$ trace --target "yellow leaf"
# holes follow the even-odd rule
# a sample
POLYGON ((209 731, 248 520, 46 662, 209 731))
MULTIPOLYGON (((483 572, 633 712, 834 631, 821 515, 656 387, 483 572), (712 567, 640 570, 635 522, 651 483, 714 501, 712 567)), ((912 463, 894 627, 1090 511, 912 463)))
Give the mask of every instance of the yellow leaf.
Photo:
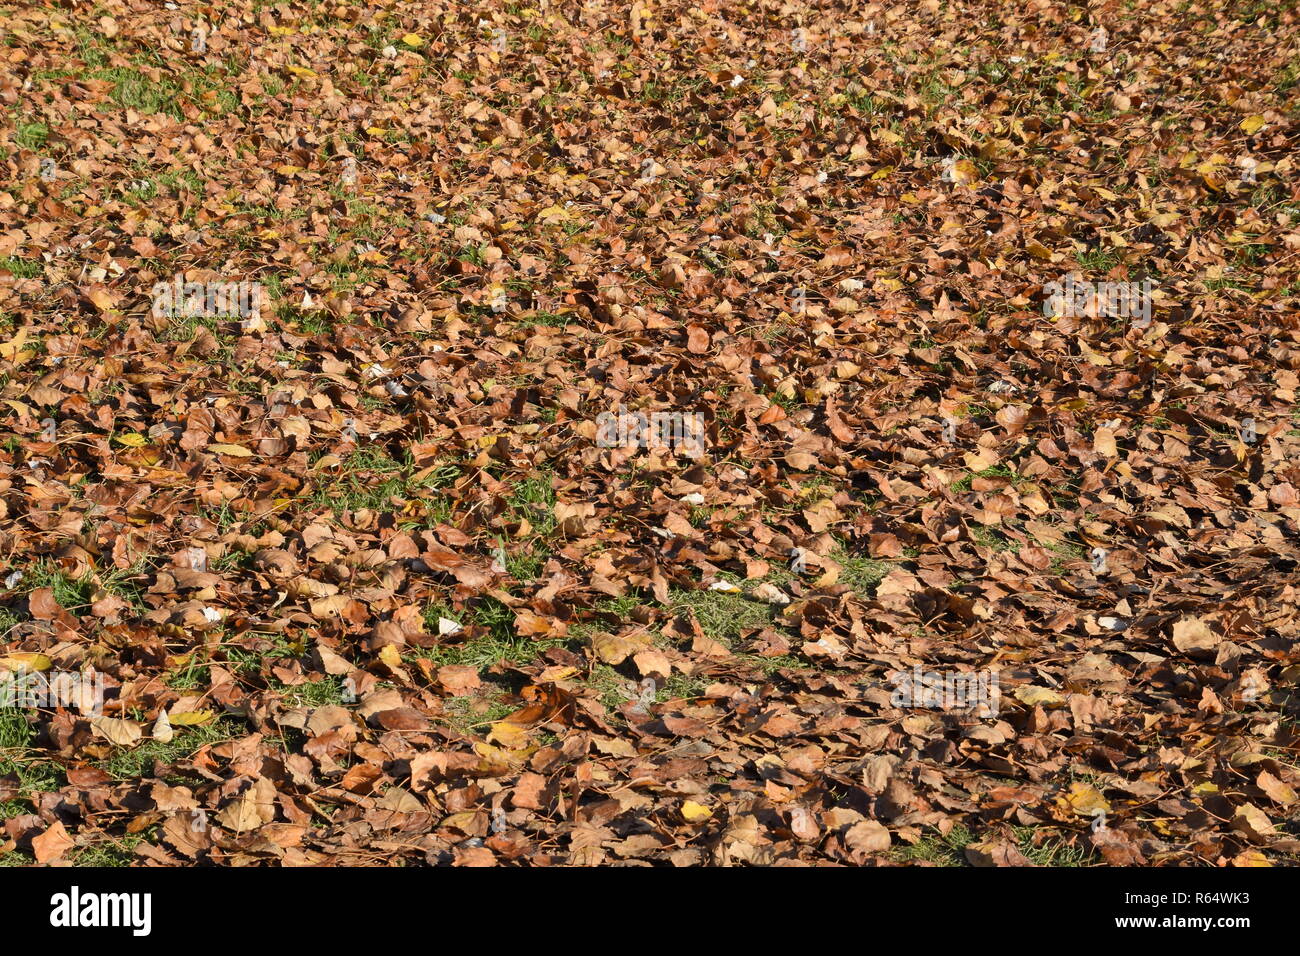
POLYGON ((380 650, 378 654, 379 659, 388 667, 391 672, 403 679, 409 679, 405 670, 403 669, 400 655, 395 645, 389 644, 385 644, 380 650))
POLYGON ((105 738, 115 745, 127 747, 132 746, 142 738, 143 731, 140 725, 135 722, 123 719, 104 717, 100 717, 90 721, 92 731, 105 738))
POLYGON ((1240 124, 1240 128, 1248 134, 1253 134, 1266 125, 1266 120, 1262 115, 1254 114, 1244 119, 1240 124))
POLYGON ((12 360, 18 354, 28 337, 28 329, 25 327, 18 330, 17 334, 10 340, 4 343, 0 343, 0 358, 8 359, 12 360))
POLYGON ((287 68, 289 72, 299 76, 307 76, 314 77, 318 74, 313 70, 309 68, 298 66, 289 66, 287 68))
POLYGON ((1032 706, 1042 704, 1049 707, 1062 705, 1065 701, 1063 695, 1051 689, 1029 685, 1021 685, 1014 690, 1014 696, 1023 703, 1032 706))
POLYGON ((129 447, 142 447, 148 443, 148 438, 140 433, 130 432, 114 437, 118 442, 129 447))
POLYGON ((216 443, 207 446, 207 450, 219 454, 237 457, 251 457, 255 454, 250 450, 239 445, 216 443))
POLYGON ((1068 794, 1058 798, 1057 802, 1063 809, 1072 810, 1075 814, 1085 817, 1094 817, 1100 814, 1111 813, 1111 807, 1102 794, 1092 786, 1084 782, 1077 781, 1071 784, 1068 794))
POLYGON ((11 671, 45 671, 50 669, 53 663, 51 659, 43 654, 27 652, 21 652, 8 655, 0 659, 0 669, 11 671))
POLYGON ((215 719, 215 711, 207 710, 197 711, 174 713, 168 715, 168 720, 171 726, 192 726, 201 725, 215 719))
POLYGON ((501 720, 491 725, 487 738, 488 741, 497 743, 509 751, 517 751, 522 749, 528 744, 529 740, 527 728, 507 720, 501 720))
POLYGON ((959 185, 964 185, 977 182, 980 177, 978 168, 970 159, 962 159, 953 163, 952 170, 953 182, 959 185))
POLYGON ((711 817, 712 809, 692 800, 686 800, 682 805, 681 810, 681 814, 686 821, 692 823, 701 822, 711 817))
POLYGON ((1231 865, 1235 867, 1272 867, 1272 864, 1262 851, 1255 849, 1249 849, 1231 860, 1231 865))
POLYGON ((424 45, 424 39, 418 35, 413 33, 408 33, 402 37, 401 42, 412 49, 416 49, 424 45))

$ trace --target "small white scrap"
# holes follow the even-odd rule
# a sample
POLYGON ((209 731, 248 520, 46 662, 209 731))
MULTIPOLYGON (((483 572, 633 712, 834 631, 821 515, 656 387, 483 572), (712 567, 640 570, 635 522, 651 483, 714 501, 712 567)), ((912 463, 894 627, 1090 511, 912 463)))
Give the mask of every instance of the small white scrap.
POLYGON ((174 736, 174 732, 166 711, 160 708, 158 717, 153 726, 151 733, 152 738, 160 742, 165 743, 170 742, 174 736))
POLYGON ((15 570, 8 575, 4 580, 4 584, 6 588, 11 589, 15 587, 24 577, 22 570, 15 570))
POLYGON ((392 398, 403 398, 408 397, 409 393, 399 384, 393 380, 389 380, 384 382, 385 389, 392 398))
POLYGON ((802 574, 807 572, 807 552, 804 548, 798 547, 792 547, 789 553, 790 559, 790 569, 793 573, 802 574))
POLYGON ((730 86, 734 88, 738 87, 744 83, 744 77, 739 75, 735 75, 730 82, 730 86))
POLYGON ((203 613, 205 620, 209 623, 218 623, 222 618, 221 612, 214 608, 210 607, 203 607, 203 613))
POLYGON ((396 47, 391 44, 383 48, 382 54, 385 59, 393 59, 396 57, 397 53, 396 47))
POLYGON ((725 593, 740 593, 741 589, 733 583, 725 580, 714 581, 710 586, 710 590, 715 591, 719 591, 725 593))
POLYGON ((696 492, 685 495, 680 500, 684 503, 695 505, 702 505, 706 502, 704 496, 700 493, 696 492))
POLYGON ((438 629, 440 636, 448 636, 463 632, 463 626, 459 623, 453 620, 443 617, 439 617, 438 622, 438 629))
POLYGON ((791 598, 779 588, 769 582, 764 582, 752 591, 752 595, 771 604, 784 606, 791 603, 791 598))

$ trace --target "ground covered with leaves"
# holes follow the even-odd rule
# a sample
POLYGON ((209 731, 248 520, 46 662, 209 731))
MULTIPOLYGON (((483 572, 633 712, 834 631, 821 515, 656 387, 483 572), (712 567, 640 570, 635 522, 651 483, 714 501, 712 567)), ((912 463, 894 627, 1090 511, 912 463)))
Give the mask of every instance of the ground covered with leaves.
POLYGON ((102 715, 66 707, 0 710, 0 864, 456 864, 1280 865, 1297 860, 1297 779, 1300 198, 1294 181, 1300 59, 1294 3, 1264 2, 708 3, 151 2, 0 6, 0 667, 14 674, 97 671, 108 686, 102 715), (996 715, 895 705, 891 674, 997 672, 1002 693, 996 715), (1045 286, 1073 273, 1090 282, 1152 282, 1152 319, 1044 314, 1045 286), (703 415, 706 451, 600 447, 597 416, 620 411, 703 415), (187 282, 260 282, 262 316, 156 317, 150 289, 179 275, 187 282))

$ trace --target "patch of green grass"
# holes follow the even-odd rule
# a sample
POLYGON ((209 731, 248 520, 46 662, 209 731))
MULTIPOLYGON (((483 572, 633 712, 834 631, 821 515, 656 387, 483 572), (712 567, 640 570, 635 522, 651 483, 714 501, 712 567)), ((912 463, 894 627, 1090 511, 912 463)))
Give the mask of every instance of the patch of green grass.
POLYGON ((842 565, 843 569, 838 582, 847 585, 855 594, 865 598, 873 596, 878 584, 894 568, 891 563, 861 555, 855 555, 841 549, 832 554, 832 559, 842 565))
MULTIPOLYGON (((1012 827, 1018 851, 1038 867, 1076 867, 1090 865, 1097 862, 1096 853, 1089 848, 1069 844, 1055 836, 1039 836, 1051 832, 1037 827, 1012 827)), ((945 837, 937 832, 926 834, 917 844, 892 850, 890 855, 899 862, 923 861, 946 867, 964 867, 970 865, 963 851, 976 839, 964 825, 956 824, 945 837)))
POLYGON ((544 471, 539 471, 523 481, 516 484, 509 501, 512 508, 527 517, 537 536, 545 536, 555 528, 554 513, 556 498, 551 473, 544 471))
POLYGON ((670 676, 662 687, 656 692, 656 701, 661 703, 669 700, 676 699, 690 700, 700 696, 709 682, 698 677, 675 673, 670 676))
POLYGON ((495 700, 481 696, 473 697, 466 696, 445 699, 443 715, 447 723, 455 729, 465 734, 471 734, 504 718, 518 709, 517 705, 505 701, 495 700))
POLYGON ((922 861, 945 867, 961 867, 969 865, 964 854, 965 847, 974 841, 974 837, 965 826, 956 823, 946 836, 936 832, 924 836, 916 844, 892 849, 889 854, 898 862, 922 861))
POLYGON ((41 588, 50 588, 56 602, 64 609, 74 614, 90 606, 94 588, 93 575, 88 573, 79 578, 72 578, 51 561, 43 559, 38 561, 26 571, 20 585, 22 590, 28 593, 41 588))
POLYGON ((1011 828, 1017 841, 1019 851, 1037 866, 1066 868, 1092 865, 1099 862, 1096 852, 1089 847, 1068 844, 1058 837, 1050 836, 1036 839, 1042 828, 1028 826, 1011 828))
POLYGON ((24 617, 8 608, 0 607, 0 640, 6 639, 9 631, 24 620, 24 617))
POLYGON ((173 739, 165 743, 151 738, 130 749, 120 749, 111 756, 97 764, 100 768, 120 780, 137 779, 151 774, 155 763, 166 765, 173 764, 192 755, 205 745, 231 739, 239 731, 229 722, 220 718, 206 724, 190 727, 176 727, 173 739))
POLYGON ((1010 539, 1005 535, 989 527, 977 525, 970 528, 970 534, 973 541, 980 546, 999 552, 1018 549, 1018 544, 1010 539))
POLYGON ((1015 472, 1007 466, 999 464, 984 469, 978 472, 968 473, 951 485, 952 490, 959 492, 970 492, 973 480, 977 478, 985 478, 1002 477, 1014 480, 1016 476, 1015 472))
POLYGON ((105 837, 90 845, 73 852, 70 858, 73 864, 80 867, 128 867, 135 861, 135 848, 147 840, 148 833, 125 834, 120 837, 105 837))
MULTIPOLYGON (((426 608, 424 615, 427 629, 436 635, 438 618, 443 617, 463 623, 475 624, 488 629, 486 633, 460 643, 449 643, 418 651, 417 655, 433 661, 437 666, 456 665, 473 666, 480 671, 502 661, 515 664, 531 663, 542 652, 553 647, 562 646, 566 640, 552 638, 534 639, 516 635, 514 627, 515 611, 496 598, 486 597, 481 599, 465 614, 454 613, 439 605, 426 608)), ((451 635, 449 639, 455 642, 457 635, 451 635)))
POLYGON ((392 499, 408 501, 417 498, 425 502, 428 526, 447 521, 452 513, 450 500, 442 495, 430 495, 426 492, 449 485, 459 474, 459 469, 450 464, 418 477, 411 459, 397 461, 385 450, 374 445, 354 450, 343 463, 340 476, 321 479, 311 499, 313 506, 330 508, 337 514, 345 510, 356 511, 360 510, 391 511, 396 509, 392 499))
POLYGON ((317 707, 340 704, 344 702, 343 680, 333 677, 327 677, 322 680, 295 685, 280 685, 276 687, 284 701, 292 706, 302 706, 317 707))
POLYGON ((1055 541, 1050 540, 1036 539, 1037 544, 1056 555, 1049 567, 1053 574, 1062 574, 1069 563, 1082 559, 1086 552, 1083 546, 1065 540, 1055 541))
POLYGON ((1098 247, 1087 249, 1079 253, 1076 257, 1080 269, 1093 273, 1106 274, 1121 261, 1121 254, 1115 249, 1102 249, 1098 247))
MULTIPOLYGON (((808 670, 813 669, 813 665, 807 660, 789 654, 770 657, 752 654, 736 654, 735 659, 759 671, 767 679, 783 669, 808 670)), ((703 682, 699 682, 697 690, 701 690, 707 685, 703 682)))
POLYGON ((10 256, 0 260, 0 267, 18 278, 34 278, 40 276, 43 271, 43 265, 38 261, 10 256))
MULTIPOLYGON (((57 764, 43 758, 31 746, 37 735, 37 728, 29 722, 25 713, 19 710, 8 709, 0 712, 0 776, 14 776, 18 779, 20 793, 24 795, 39 791, 53 791, 59 786, 60 772, 57 764)), ((15 801, 8 801, 0 805, 0 818, 31 811, 15 801)))
POLYGON ((107 80, 115 84, 109 98, 115 105, 148 114, 164 113, 178 120, 182 117, 178 102, 182 94, 182 88, 169 78, 152 79, 142 71, 128 67, 117 67, 97 71, 94 75, 96 79, 107 80))
MULTIPOLYGON (((220 329, 221 317, 215 316, 191 315, 180 314, 172 317, 168 325, 161 335, 162 341, 175 342, 191 342, 198 336, 200 329, 206 329, 221 343, 228 344, 228 337, 224 336, 220 329)), ((235 318, 232 316, 224 318, 235 318)))
POLYGON ((707 636, 730 648, 744 632, 770 625, 777 614, 775 608, 766 602, 750 599, 743 593, 733 593, 711 589, 695 590, 673 589, 670 593, 670 607, 676 614, 691 610, 707 636))
POLYGON ((625 703, 632 699, 630 692, 630 680, 608 664, 596 663, 592 668, 586 681, 587 685, 597 692, 603 705, 607 711, 614 713, 625 703))
POLYGON ((538 311, 528 315, 522 316, 518 319, 518 324, 522 326, 536 326, 563 327, 568 325, 571 320, 571 316, 552 313, 544 311, 538 311))
POLYGON ((17 121, 15 128, 14 141, 17 146, 24 149, 38 150, 48 141, 49 129, 46 124, 39 122, 29 122, 17 121))
POLYGON ((181 691, 187 691, 194 690, 207 685, 208 681, 207 672, 212 662, 197 649, 186 657, 185 662, 167 673, 163 678, 168 687, 181 691))
POLYGON ((258 647, 250 647, 228 644, 223 647, 225 660, 241 677, 260 673, 264 663, 268 661, 292 659, 301 657, 305 650, 305 645, 300 639, 296 642, 282 635, 269 636, 269 647, 263 640, 261 635, 255 638, 258 647))

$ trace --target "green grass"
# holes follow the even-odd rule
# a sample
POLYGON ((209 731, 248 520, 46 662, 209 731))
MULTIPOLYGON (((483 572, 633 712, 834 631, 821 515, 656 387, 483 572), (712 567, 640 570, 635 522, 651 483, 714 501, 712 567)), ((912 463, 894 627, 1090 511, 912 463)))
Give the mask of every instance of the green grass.
POLYGON ((670 593, 670 609, 676 613, 690 609, 707 636, 731 649, 744 632, 772 625, 778 609, 766 602, 746 597, 746 592, 758 584, 746 582, 741 594, 708 589, 698 590, 673 589, 670 593))
MULTIPOLYGON (((1078 867, 1098 863, 1097 855, 1091 848, 1068 844, 1044 828, 1026 826, 1012 828, 1018 851, 1038 867, 1078 867)), ((917 844, 892 849, 889 854, 898 862, 922 861, 945 867, 961 867, 970 866, 963 851, 976 839, 964 825, 956 824, 945 837, 937 832, 927 833, 917 844)))
MULTIPOLYGON (((28 594, 40 588, 49 588, 59 606, 75 615, 89 608, 99 588, 124 600, 137 610, 147 610, 141 586, 132 582, 145 571, 150 562, 146 559, 125 570, 115 570, 97 577, 92 571, 74 579, 49 559, 40 559, 24 571, 24 576, 17 586, 19 592, 28 594)), ((22 618, 10 610, 0 609, 0 630, 6 630, 22 618), (12 619, 6 626, 5 617, 12 619)))
POLYGON ((48 560, 39 560, 24 573, 23 579, 19 583, 22 590, 28 593, 41 588, 50 588, 56 602, 64 609, 71 613, 75 613, 90 606, 94 589, 93 576, 88 574, 74 579, 48 560))
POLYGON ((23 616, 19 615, 7 608, 0 607, 0 640, 7 639, 8 632, 24 620, 23 616))
POLYGON ((126 780, 152 775, 154 764, 170 765, 189 757, 205 745, 230 739, 238 733, 238 729, 231 723, 223 719, 216 719, 205 724, 192 727, 175 727, 173 740, 165 743, 151 738, 130 749, 122 749, 98 763, 99 767, 117 779, 126 780))
POLYGON ((39 122, 26 122, 18 121, 15 128, 14 141, 19 148, 35 150, 40 149, 48 140, 49 130, 48 126, 39 122))
POLYGON ((890 854, 897 862, 926 862, 945 867, 960 867, 969 865, 964 854, 965 847, 974 841, 974 837, 964 825, 956 824, 951 828, 946 836, 937 831, 925 835, 916 844, 891 849, 890 854))
POLYGON ((134 109, 138 112, 149 114, 164 113, 180 120, 182 115, 177 103, 182 94, 182 88, 169 78, 163 78, 155 81, 139 70, 128 67, 116 67, 97 71, 93 78, 110 81, 115 84, 109 98, 117 107, 134 109))
POLYGON ((1014 480, 1016 476, 1015 472, 1007 466, 998 464, 974 473, 968 473, 954 482, 951 486, 952 490, 959 492, 969 492, 973 481, 977 478, 989 478, 1000 477, 1014 480))
POLYGON ((10 256, 0 260, 0 268, 9 272, 17 278, 34 278, 40 276, 43 271, 43 266, 39 261, 14 257, 10 256))
POLYGON ((1017 550, 1019 545, 1004 534, 988 527, 976 525, 970 528, 971 539, 979 545, 997 552, 1017 550))
MULTIPOLYGON (((31 746, 37 735, 37 728, 29 722, 24 711, 7 709, 0 712, 0 776, 15 776, 18 780, 20 793, 25 796, 34 792, 56 790, 60 782, 60 772, 57 764, 42 758, 39 751, 33 750, 31 746)), ((0 802, 0 819, 31 811, 16 800, 0 802)))
POLYGON ((556 498, 550 471, 539 471, 523 481, 516 483, 508 500, 513 517, 517 520, 527 519, 531 530, 521 547, 506 551, 505 565, 508 573, 521 582, 534 581, 546 563, 545 540, 555 529, 554 509, 556 498))
MULTIPOLYGON (((440 605, 433 605, 425 609, 424 616, 427 630, 437 635, 437 618, 444 617, 468 625, 477 625, 487 629, 486 633, 458 643, 448 643, 418 651, 416 655, 433 661, 437 666, 456 665, 473 666, 480 671, 502 661, 517 664, 531 663, 543 651, 566 643, 565 639, 552 638, 536 639, 516 635, 514 627, 515 611, 495 598, 483 597, 467 613, 457 614, 440 605)), ((451 635, 447 640, 454 642, 461 635, 451 635)))
POLYGON ((842 548, 831 555, 832 559, 842 565, 843 569, 840 576, 839 583, 846 585, 857 595, 864 598, 872 597, 880 581, 892 570, 893 566, 890 562, 878 560, 865 556, 851 554, 842 548))
POLYGON ((1095 851, 1085 846, 1067 844, 1058 837, 1039 835, 1050 832, 1034 827, 1012 827, 1012 832, 1017 841, 1019 851, 1037 866, 1066 868, 1093 865, 1100 862, 1095 851))
POLYGON ((443 717, 450 726, 464 734, 472 734, 504 718, 518 709, 517 704, 487 698, 482 696, 472 697, 465 696, 446 699, 444 706, 443 717))
POLYGON ((135 848, 148 839, 149 832, 113 837, 106 836, 87 846, 71 853, 70 860, 76 867, 126 867, 131 865, 135 859, 135 848))
POLYGON ((447 464, 417 479, 417 472, 409 458, 404 461, 395 460, 382 448, 369 446, 356 449, 343 463, 340 476, 325 479, 317 487, 311 499, 312 506, 330 508, 335 514, 366 509, 380 511, 398 510, 392 499, 407 501, 418 498, 426 504, 426 527, 449 521, 452 513, 451 501, 445 496, 424 493, 451 484, 460 473, 455 465, 447 464))
POLYGON ((343 682, 341 678, 327 677, 318 681, 289 686, 281 684, 273 689, 278 691, 283 701, 290 706, 302 706, 317 707, 342 704, 344 700, 343 682))
POLYGON ((518 320, 518 324, 522 326, 532 326, 565 327, 572 321, 572 317, 568 315, 563 315, 542 311, 538 311, 529 315, 521 316, 518 320))

